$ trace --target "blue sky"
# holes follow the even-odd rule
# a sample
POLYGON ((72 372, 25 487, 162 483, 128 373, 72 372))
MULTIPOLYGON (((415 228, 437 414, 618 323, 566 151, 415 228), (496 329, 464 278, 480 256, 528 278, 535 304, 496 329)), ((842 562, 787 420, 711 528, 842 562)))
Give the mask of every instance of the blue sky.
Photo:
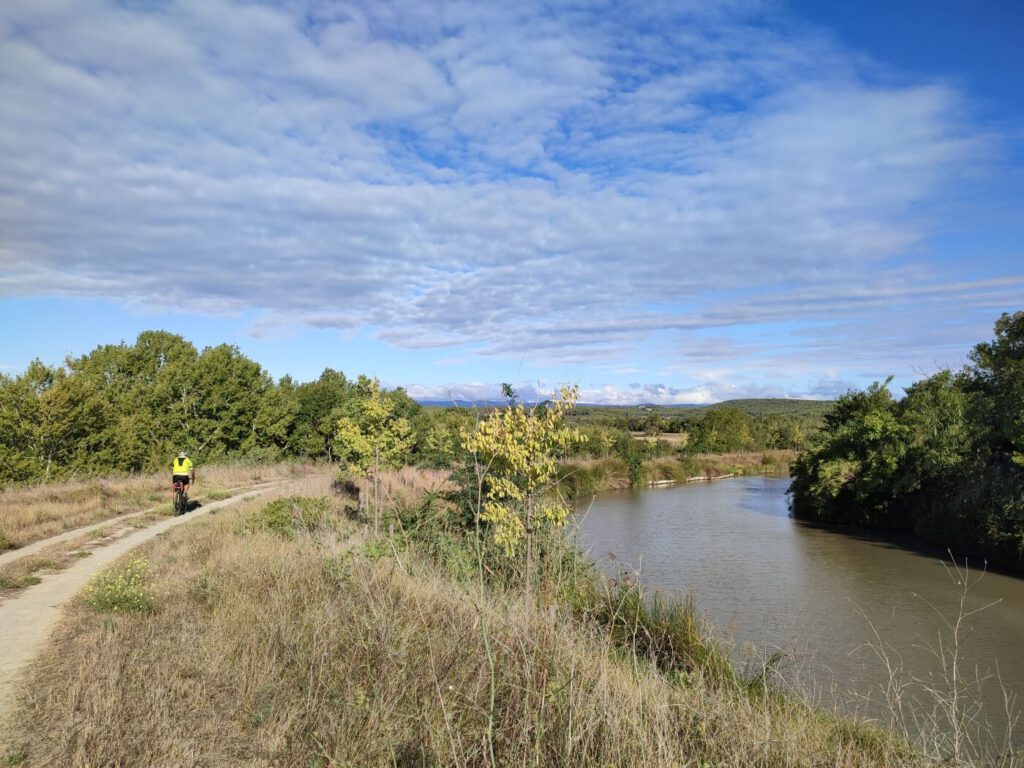
POLYGON ((892 374, 901 386, 944 365, 958 367, 1001 312, 1024 309, 1024 57, 1024 5, 1010 1, 820 3, 809 0, 619 3, 230 2, 222 0, 134 3, 10 0, 0 5, 0 337, 0 372, 17 373, 35 356, 52 363, 155 327, 181 333, 199 346, 231 342, 275 374, 311 380, 325 367, 375 375, 422 398, 493 397, 504 380, 530 393, 577 382, 587 402, 710 402, 741 396, 829 397, 892 374))

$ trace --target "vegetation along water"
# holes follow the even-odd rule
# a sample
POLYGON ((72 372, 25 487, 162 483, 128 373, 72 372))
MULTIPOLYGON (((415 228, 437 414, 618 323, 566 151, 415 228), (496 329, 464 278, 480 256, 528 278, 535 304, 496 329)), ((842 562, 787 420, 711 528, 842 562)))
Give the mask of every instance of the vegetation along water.
POLYGON ((1024 569, 1024 312, 1003 315, 995 324, 995 339, 978 344, 969 355, 970 363, 958 372, 943 370, 914 384, 900 401, 894 398, 884 383, 843 396, 827 415, 813 448, 803 453, 793 467, 792 508, 797 518, 828 523, 911 532, 931 543, 1008 568, 1024 569))
POLYGON ((611 577, 635 572, 647 588, 681 596, 691 592, 716 624, 718 636, 728 636, 735 643, 734 658, 769 657, 781 650, 786 656, 778 671, 784 679, 820 703, 890 722, 899 713, 891 710, 894 681, 909 701, 913 695, 920 721, 898 723, 916 737, 918 729, 951 730, 947 712, 939 708, 935 721, 921 713, 934 711, 939 699, 929 695, 920 681, 943 681, 953 648, 950 624, 957 616, 963 586, 956 581, 965 575, 971 585, 966 597, 965 611, 979 611, 967 619, 957 652, 962 668, 961 686, 973 708, 970 715, 1003 738, 1007 729, 1002 684, 1011 691, 1024 691, 1024 580, 996 573, 980 574, 981 562, 968 562, 971 572, 956 571, 941 552, 920 552, 900 545, 892 536, 836 532, 790 518, 784 478, 747 477, 662 489, 604 493, 578 511, 580 541, 611 577))
MULTIPOLYGON (((0 375, 0 482, 7 493, 40 482, 162 470, 173 450, 188 449, 200 468, 215 461, 312 461, 339 475, 329 489, 216 523, 219 551, 207 537, 152 547, 154 595, 165 595, 104 640, 136 649, 139 673, 175 676, 176 669, 153 668, 146 643, 196 611, 225 611, 200 644, 215 651, 190 673, 212 688, 237 690, 236 672, 274 669, 269 678, 246 678, 249 713, 238 743, 267 758, 281 743, 286 764, 309 756, 343 762, 371 745, 355 738, 388 712, 404 712, 403 728, 373 731, 382 761, 403 754, 444 763, 452 753, 475 765, 531 761, 649 765, 700 759, 715 764, 903 764, 932 760, 1017 760, 1000 742, 1004 734, 976 705, 969 672, 984 674, 990 657, 1010 684, 1021 675, 1000 643, 1019 643, 1020 582, 953 572, 966 594, 954 602, 938 561, 856 537, 876 527, 1011 569, 1021 567, 1024 536, 1024 312, 1000 318, 993 341, 977 345, 964 371, 937 373, 895 400, 883 383, 833 404, 749 400, 691 409, 574 407, 578 392, 565 388, 550 403, 518 403, 510 386, 506 403, 481 407, 426 407, 372 379, 327 369, 315 382, 276 381, 232 346, 198 349, 178 335, 153 331, 51 367, 37 361, 18 376, 0 375), (641 568, 640 576, 602 578, 557 529, 569 518, 567 498, 724 475, 749 477, 716 484, 645 492, 617 510, 624 498, 601 496, 584 523, 584 539, 602 562, 606 551, 641 568), (283 570, 273 598, 300 611, 274 632, 303 663, 254 656, 244 637, 261 631, 257 592, 247 592, 245 573, 266 572, 251 553, 283 570), (884 720, 900 737, 806 706, 803 697, 836 683, 840 693, 873 688, 877 702, 844 709, 884 720), (692 591, 725 632, 760 649, 760 656, 737 659, 703 626, 694 602, 644 593, 646 579, 673 592, 692 591), (440 474, 410 497, 387 477, 409 464, 440 474), (938 650, 939 672, 919 671, 917 646, 942 627, 951 632, 938 650), (798 687, 774 650, 793 639, 810 684, 798 687), (186 547, 195 579, 174 577, 175 547, 186 547), (312 707, 301 674, 315 673, 323 707, 312 707), (322 644, 367 652, 346 662, 322 653, 322 644), (792 510, 800 525, 787 517, 784 488, 793 459, 792 510), (861 675, 872 651, 888 677, 861 675), (359 680, 358 688, 319 686, 327 679, 359 680), (847 525, 845 539, 812 525, 847 525), (924 617, 933 609, 951 623, 930 626, 924 617), (476 652, 452 656, 456 636, 476 652), (404 685, 412 663, 420 688, 404 685), (968 655, 967 640, 982 645, 981 656, 968 655), (990 597, 1004 602, 974 614, 990 597), (238 583, 223 563, 237 563, 238 583)), ((30 754, 48 755, 50 732, 81 736, 82 760, 131 764, 145 755, 89 752, 92 736, 76 731, 74 707, 33 699, 21 722, 53 726, 26 736, 30 754)), ((95 617, 83 606, 63 638, 85 650, 97 647, 95 617)), ((0 549, 17 549, 32 536, 0 508, 0 549)), ((74 683, 110 705, 100 669, 79 665, 91 679, 74 683)), ((154 709, 143 726, 163 734, 171 725, 154 709)))

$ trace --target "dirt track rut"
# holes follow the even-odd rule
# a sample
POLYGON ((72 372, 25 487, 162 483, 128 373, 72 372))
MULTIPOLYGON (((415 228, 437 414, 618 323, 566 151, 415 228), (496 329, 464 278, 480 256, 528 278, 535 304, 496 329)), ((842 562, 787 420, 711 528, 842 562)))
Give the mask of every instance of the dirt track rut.
POLYGON ((209 503, 183 516, 168 518, 149 527, 129 533, 107 546, 94 550, 92 556, 78 561, 67 569, 45 576, 40 583, 28 588, 16 598, 0 603, 0 735, 5 731, 4 725, 13 708, 18 681, 25 668, 38 652, 50 634, 57 621, 64 604, 81 590, 92 576, 135 547, 172 528, 214 511, 269 492, 272 488, 266 487, 221 501, 209 503))

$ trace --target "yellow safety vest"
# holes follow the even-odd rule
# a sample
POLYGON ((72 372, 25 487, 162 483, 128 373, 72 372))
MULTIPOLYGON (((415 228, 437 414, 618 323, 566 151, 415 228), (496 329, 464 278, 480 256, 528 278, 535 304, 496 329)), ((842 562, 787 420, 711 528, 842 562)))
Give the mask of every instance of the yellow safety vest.
POLYGON ((173 474, 178 475, 188 475, 192 468, 192 461, 187 457, 183 459, 179 458, 175 458, 172 466, 173 468, 173 474))

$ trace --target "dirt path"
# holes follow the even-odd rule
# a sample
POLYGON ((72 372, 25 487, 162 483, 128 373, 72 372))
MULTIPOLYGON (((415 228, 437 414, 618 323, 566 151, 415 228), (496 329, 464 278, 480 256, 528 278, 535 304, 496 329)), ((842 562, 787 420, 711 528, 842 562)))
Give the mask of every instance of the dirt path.
MULTIPOLYGON (((0 604, 0 730, 13 707, 16 685, 21 672, 36 654, 51 632, 65 603, 80 591, 92 576, 138 545, 178 525, 186 523, 195 518, 268 492, 277 484, 270 486, 221 501, 209 503, 187 515, 168 518, 153 525, 127 534, 109 545, 96 550, 90 557, 80 560, 66 569, 45 577, 41 583, 28 588, 16 598, 0 604)), ((55 544, 67 535, 63 534, 40 543, 55 544)), ((80 536, 87 528, 68 533, 80 536)), ((22 557, 30 552, 19 550, 22 557)))
MULTIPOLYGON (((156 506, 149 509, 117 516, 64 532, 48 538, 30 543, 16 549, 0 552, 0 565, 13 562, 23 557, 39 553, 57 544, 75 539, 96 530, 113 525, 119 525, 125 522, 156 511, 161 507, 156 506)), ((227 490, 230 494, 242 490, 253 491, 272 487, 288 481, 283 479, 227 490)), ((229 501, 236 497, 224 500, 229 501)), ((197 500, 203 498, 199 496, 197 500)))

